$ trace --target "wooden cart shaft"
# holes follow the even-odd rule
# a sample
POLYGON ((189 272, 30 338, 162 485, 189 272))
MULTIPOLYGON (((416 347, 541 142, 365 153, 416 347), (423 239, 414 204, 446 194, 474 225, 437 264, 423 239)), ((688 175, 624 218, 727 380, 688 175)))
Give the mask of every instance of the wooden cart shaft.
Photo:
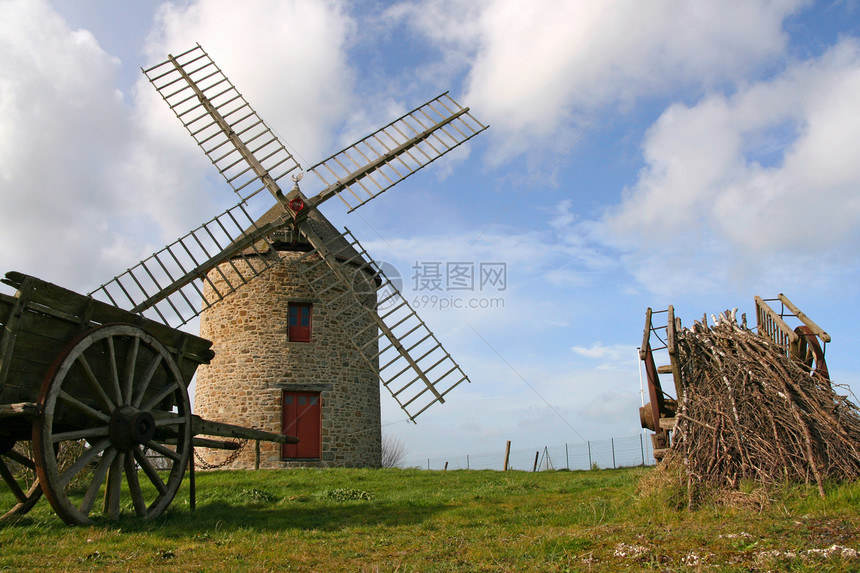
POLYGON ((196 415, 192 416, 192 434, 197 435, 206 435, 239 439, 266 441, 274 442, 284 444, 294 444, 299 442, 297 437, 280 434, 218 422, 205 420, 196 415))

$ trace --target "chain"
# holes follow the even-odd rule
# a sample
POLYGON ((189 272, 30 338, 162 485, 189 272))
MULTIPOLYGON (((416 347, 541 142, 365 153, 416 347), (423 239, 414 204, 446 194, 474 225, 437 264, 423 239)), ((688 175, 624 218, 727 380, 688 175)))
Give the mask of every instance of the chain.
POLYGON ((198 449, 191 447, 195 458, 199 464, 204 469, 219 469, 235 461, 248 442, 248 440, 242 440, 238 448, 231 453, 225 460, 218 464, 211 464, 202 459, 197 450, 198 449))

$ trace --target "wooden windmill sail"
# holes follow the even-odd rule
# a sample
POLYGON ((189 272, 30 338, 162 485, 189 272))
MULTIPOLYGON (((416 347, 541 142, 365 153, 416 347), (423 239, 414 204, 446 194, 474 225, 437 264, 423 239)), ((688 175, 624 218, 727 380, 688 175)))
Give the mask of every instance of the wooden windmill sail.
POLYGON ((90 293, 119 306, 171 325, 183 325, 267 269, 282 262, 272 242, 274 232, 294 227, 314 247, 298 261, 290 261, 297 275, 303 277, 325 308, 335 309, 341 297, 353 297, 377 330, 368 342, 368 333, 356 330, 347 316, 333 315, 334 321, 412 420, 468 378, 350 231, 323 239, 309 222, 322 216, 316 209, 325 201, 337 195, 352 211, 487 128, 445 92, 307 170, 315 175, 322 189, 308 198, 297 186, 302 174, 298 163, 199 45, 144 71, 148 78, 240 198, 239 203, 90 293), (370 273, 373 304, 365 304, 369 293, 356 291, 354 280, 337 261, 355 263, 370 273), (217 289, 209 273, 214 270, 220 274, 217 289), (218 268, 230 264, 230 278, 218 268), (269 216, 259 219, 260 209, 269 209, 269 216), (204 296, 203 281, 210 287, 204 296))

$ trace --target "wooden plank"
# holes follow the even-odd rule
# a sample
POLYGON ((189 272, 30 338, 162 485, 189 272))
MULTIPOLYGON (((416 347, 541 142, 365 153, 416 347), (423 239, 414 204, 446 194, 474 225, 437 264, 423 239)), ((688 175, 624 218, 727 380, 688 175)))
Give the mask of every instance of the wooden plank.
MULTIPOLYGON (((760 336, 762 333, 762 328, 764 325, 764 318, 769 319, 785 336, 787 340, 787 344, 783 344, 774 339, 774 341, 781 346, 787 347, 786 350, 788 350, 797 344, 798 336, 780 316, 759 296, 755 296, 755 301, 757 309, 757 318, 760 336)), ((767 334, 766 328, 765 333, 767 334)))
POLYGON ((670 450, 670 448, 660 448, 658 449, 654 449, 653 452, 653 457, 657 460, 659 460, 663 458, 670 450))
POLYGON ((37 404, 32 402, 22 402, 24 403, 4 404, 0 404, 0 417, 30 416, 36 413, 37 404))
POLYGON ((32 352, 15 354, 7 365, 6 380, 0 388, 0 403, 7 403, 36 401, 44 378, 51 364, 49 360, 33 360, 29 358, 39 358, 43 356, 48 359, 48 354, 38 354, 34 357, 32 352))
POLYGON ((646 311, 646 315, 645 326, 643 336, 643 341, 640 347, 639 352, 640 356, 640 360, 645 360, 645 354, 649 351, 650 347, 650 341, 652 314, 652 310, 649 306, 646 311))
POLYGON ((10 372, 0 394, 0 402, 7 403, 30 401, 35 401, 42 383, 50 364, 36 363, 26 360, 13 360, 10 366, 10 372))
POLYGON ((8 298, 6 299, 9 304, 9 312, 0 335, 0 390, 4 387, 10 371, 9 365, 15 344, 18 328, 18 322, 23 311, 23 305, 26 301, 26 294, 22 295, 19 292, 19 296, 12 299, 8 298))
POLYGON ((49 368, 68 343, 79 331, 80 327, 27 309, 26 299, 22 295, 20 313, 15 320, 14 332, 6 330, 5 335, 11 338, 4 340, 4 345, 10 342, 11 346, 3 349, 4 354, 0 366, 3 370, 0 388, 0 401, 6 403, 18 401, 35 401, 44 378, 49 368))
POLYGON ((821 328, 787 298, 784 294, 780 293, 778 296, 779 300, 800 320, 814 332, 822 341, 826 343, 831 341, 831 337, 821 328))
POLYGON ((298 443, 298 438, 294 436, 290 436, 263 431, 224 423, 206 420, 196 415, 192 415, 192 433, 196 435, 199 434, 223 437, 229 437, 241 439, 250 439, 275 442, 285 444, 291 444, 298 443))
POLYGON ((8 272, 4 281, 13 286, 26 288, 30 301, 27 306, 37 314, 51 316, 73 324, 90 326, 118 322, 134 324, 153 335, 174 354, 183 348, 184 356, 198 363, 208 363, 214 355, 211 351, 211 341, 169 327, 165 325, 97 300, 20 273, 8 272))
POLYGON ((677 332, 676 328, 681 324, 679 319, 677 325, 673 305, 669 305, 667 311, 668 315, 667 320, 667 349, 669 354, 671 370, 676 393, 676 397, 679 401, 683 395, 683 384, 679 360, 676 343, 677 341, 677 332))
POLYGON ((34 312, 28 308, 22 313, 17 330, 17 336, 16 347, 25 344, 33 345, 44 344, 52 349, 58 347, 63 349, 73 338, 87 329, 87 325, 64 320, 39 312, 34 312))
POLYGON ((83 306, 87 305, 88 298, 75 292, 23 274, 13 272, 6 274, 7 284, 17 284, 21 295, 26 294, 30 302, 74 315, 80 315, 83 306))
POLYGON ((0 293, 0 326, 5 325, 7 322, 17 300, 13 297, 4 293, 0 293))

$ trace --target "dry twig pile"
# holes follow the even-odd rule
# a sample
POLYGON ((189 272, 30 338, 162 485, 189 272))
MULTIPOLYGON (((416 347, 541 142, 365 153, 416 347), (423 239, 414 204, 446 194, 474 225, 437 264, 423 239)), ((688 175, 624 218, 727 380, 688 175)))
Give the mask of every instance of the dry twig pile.
POLYGON ((763 483, 798 481, 817 484, 821 495, 825 480, 852 480, 860 477, 860 411, 847 397, 838 395, 827 380, 810 373, 770 341, 740 326, 726 313, 715 327, 699 323, 678 332, 677 343, 683 383, 674 442, 675 459, 681 459, 690 482, 736 488, 743 479, 751 479, 763 483))

